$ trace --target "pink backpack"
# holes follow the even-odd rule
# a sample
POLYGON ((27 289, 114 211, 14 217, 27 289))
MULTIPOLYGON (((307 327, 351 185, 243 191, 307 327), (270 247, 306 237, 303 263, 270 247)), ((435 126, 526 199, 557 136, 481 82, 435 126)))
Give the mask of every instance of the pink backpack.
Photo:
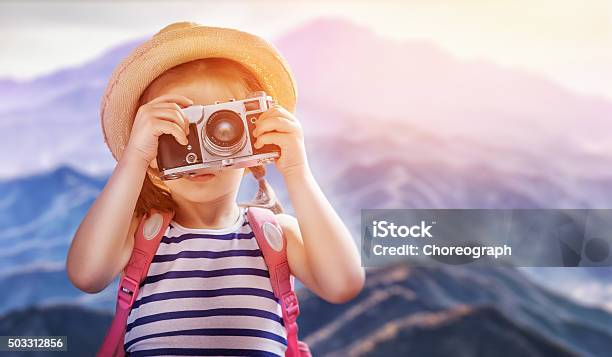
MULTIPOLYGON (((303 342, 297 340, 298 328, 296 320, 299 314, 299 309, 297 297, 294 291, 294 280, 289 268, 286 251, 286 240, 273 212, 267 209, 256 207, 248 207, 247 216, 269 271, 272 288, 275 296, 279 300, 282 311, 282 315, 287 334, 287 344, 286 357, 307 357, 311 356, 308 346, 303 342)), ((146 278, 149 267, 168 225, 173 217, 173 213, 163 212, 152 212, 141 219, 135 238, 135 244, 129 261, 123 272, 119 286, 117 298, 116 311, 114 318, 97 356, 102 357, 120 357, 125 356, 123 343, 128 315, 138 294, 140 283, 146 278)))

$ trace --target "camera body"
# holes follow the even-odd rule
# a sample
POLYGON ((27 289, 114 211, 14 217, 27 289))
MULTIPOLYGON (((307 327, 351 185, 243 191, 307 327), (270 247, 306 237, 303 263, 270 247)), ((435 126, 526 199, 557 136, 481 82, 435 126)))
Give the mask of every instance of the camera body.
POLYGON ((178 143, 172 135, 164 134, 159 137, 157 163, 161 178, 165 180, 176 179, 186 175, 196 174, 218 169, 231 167, 236 168, 260 165, 272 161, 280 156, 280 148, 275 145, 265 145, 257 150, 253 145, 254 141, 253 130, 260 115, 269 109, 274 103, 271 97, 262 91, 250 93, 246 99, 236 100, 208 105, 195 105, 182 109, 189 122, 188 144, 184 146, 178 143))

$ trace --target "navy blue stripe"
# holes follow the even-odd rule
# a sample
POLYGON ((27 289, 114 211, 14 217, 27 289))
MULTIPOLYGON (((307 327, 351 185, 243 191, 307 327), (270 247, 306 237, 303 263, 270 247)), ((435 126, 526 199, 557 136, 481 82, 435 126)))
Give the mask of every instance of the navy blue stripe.
POLYGON ((176 311, 154 314, 139 318, 128 324, 126 328, 126 332, 129 332, 132 328, 146 324, 159 321, 168 320, 188 318, 195 318, 217 316, 248 316, 264 318, 275 321, 284 326, 283 321, 281 317, 269 311, 250 308, 215 308, 217 309, 199 310, 194 310, 176 311))
POLYGON ((185 290, 166 292, 154 294, 138 299, 134 302, 133 309, 138 308, 139 306, 150 302, 184 298, 198 298, 238 295, 247 295, 263 297, 278 301, 274 296, 273 292, 267 290, 255 288, 221 288, 223 289, 203 290, 185 290))
POLYGON ((178 271, 171 271, 161 274, 149 276, 145 279, 141 286, 152 283, 157 282, 161 280, 168 279, 193 278, 206 278, 237 275, 248 275, 265 277, 269 278, 270 276, 268 270, 252 268, 226 268, 228 269, 209 270, 211 271, 200 270, 178 271))
POLYGON ((185 240, 192 239, 211 239, 222 240, 245 239, 250 239, 254 238, 254 232, 244 233, 239 233, 233 232, 226 234, 210 234, 192 233, 188 233, 178 236, 174 237, 170 237, 164 236, 161 241, 163 243, 170 244, 175 243, 179 243, 185 240))
POLYGON ((154 349, 139 351, 128 353, 127 357, 154 356, 179 355, 182 356, 242 356, 265 357, 282 357, 270 352, 248 349, 204 349, 182 348, 163 348, 161 349, 154 349))
POLYGON ((239 336, 255 337, 267 339, 287 345, 287 340, 283 337, 267 331, 252 329, 226 328, 204 328, 200 329, 196 329, 172 331, 163 332, 141 336, 132 340, 125 344, 125 348, 128 349, 131 345, 144 340, 153 338, 175 336, 228 336, 232 337, 239 336))
POLYGON ((251 250, 238 250, 216 251, 182 251, 176 254, 155 255, 152 262, 163 262, 172 261, 181 258, 207 258, 214 259, 227 257, 244 256, 248 256, 253 257, 262 256, 261 250, 257 249, 251 250))

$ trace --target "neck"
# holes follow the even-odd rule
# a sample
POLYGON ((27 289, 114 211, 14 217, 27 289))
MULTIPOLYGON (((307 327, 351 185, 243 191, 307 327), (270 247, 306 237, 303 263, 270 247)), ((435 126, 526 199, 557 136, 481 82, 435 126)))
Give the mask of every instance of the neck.
POLYGON ((238 219, 240 210, 237 204, 235 195, 227 195, 208 202, 193 202, 185 200, 181 198, 174 198, 178 206, 173 219, 180 225, 187 228, 195 228, 216 229, 228 227, 235 223, 238 219))

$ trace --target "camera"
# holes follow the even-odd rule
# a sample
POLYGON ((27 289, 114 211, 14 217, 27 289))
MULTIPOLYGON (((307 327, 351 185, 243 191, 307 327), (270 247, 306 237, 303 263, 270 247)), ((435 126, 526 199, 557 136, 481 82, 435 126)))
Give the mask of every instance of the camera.
POLYGON ((249 93, 246 99, 240 100, 232 100, 222 103, 216 102, 210 105, 195 105, 182 109, 189 122, 188 145, 180 145, 172 135, 164 134, 159 137, 157 161, 161 179, 166 180, 176 179, 186 175, 196 174, 212 170, 231 167, 236 168, 260 165, 272 161, 280 156, 280 150, 278 146, 269 144, 257 149, 253 145, 255 141, 253 134, 256 122, 262 113, 268 110, 274 103, 272 98, 262 91, 249 93))

